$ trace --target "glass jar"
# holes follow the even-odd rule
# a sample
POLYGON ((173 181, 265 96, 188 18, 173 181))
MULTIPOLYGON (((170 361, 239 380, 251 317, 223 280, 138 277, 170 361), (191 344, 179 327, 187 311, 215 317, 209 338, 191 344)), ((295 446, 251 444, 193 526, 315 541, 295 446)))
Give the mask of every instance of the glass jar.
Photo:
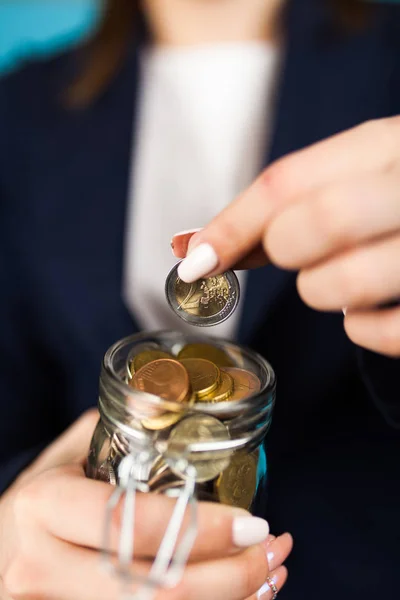
POLYGON ((178 464, 183 455, 198 471, 195 483, 195 494, 198 500, 216 501, 248 509, 254 514, 259 514, 265 505, 267 478, 267 462, 263 442, 271 421, 275 398, 276 380, 273 370, 267 361, 256 353, 224 340, 202 336, 191 336, 172 331, 151 333, 141 333, 118 341, 105 353, 100 378, 99 404, 100 418, 93 436, 87 463, 87 476, 117 485, 121 483, 120 465, 123 458, 129 455, 145 457, 135 475, 144 485, 143 490, 177 496, 187 480, 183 467, 178 464), (245 399, 213 403, 199 402, 194 404, 173 402, 132 388, 128 384, 127 366, 132 355, 144 348, 160 347, 175 356, 187 344, 206 342, 224 351, 235 366, 253 372, 260 381, 260 390, 245 399), (194 415, 200 415, 212 423, 222 423, 228 435, 199 437, 189 449, 169 443, 171 432, 182 419, 194 415), (140 425, 143 420, 158 416, 173 425, 151 431, 140 425))
MULTIPOLYGON (((197 500, 214 501, 248 509, 254 514, 261 515, 266 502, 267 464, 263 441, 270 425, 275 398, 276 380, 271 366, 258 354, 224 340, 186 335, 178 332, 168 331, 135 335, 117 342, 105 353, 100 378, 99 403, 100 418, 92 438, 87 464, 87 476, 108 482, 115 487, 108 502, 104 521, 103 554, 107 564, 120 580, 124 590, 123 598, 133 600, 153 600, 157 588, 174 586, 180 581, 197 533, 197 500), (162 363, 181 372, 181 378, 170 377, 169 384, 175 387, 182 379, 186 381, 181 402, 167 400, 162 379, 158 380, 160 396, 141 391, 129 384, 133 369, 144 352, 155 351, 176 359, 180 351, 186 352, 188 344, 211 344, 215 361, 202 361, 217 374, 212 394, 203 394, 206 388, 198 388, 199 380, 193 374, 189 387, 189 362, 183 361, 188 371, 174 360, 168 359, 162 363), (135 572, 134 557, 136 492, 167 494, 177 499, 174 508, 148 575, 144 578, 135 572), (114 513, 121 502, 118 549, 116 557, 111 550, 111 532, 115 524, 114 513), (233 395, 222 394, 223 383, 234 382, 233 395), (246 384, 241 390, 239 373, 247 378, 246 384), (215 367, 221 359, 225 366, 215 367), (249 388, 257 391, 248 395, 249 388)), ((145 366, 151 387, 155 389, 154 370, 162 361, 150 366, 150 374, 145 366)), ((137 368, 137 379, 143 378, 142 369, 137 368)))

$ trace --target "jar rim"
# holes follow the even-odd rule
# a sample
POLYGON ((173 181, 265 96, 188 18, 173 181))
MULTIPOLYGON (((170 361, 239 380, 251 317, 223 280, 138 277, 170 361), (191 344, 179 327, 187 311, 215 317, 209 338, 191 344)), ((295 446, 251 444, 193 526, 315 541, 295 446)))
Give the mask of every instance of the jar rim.
POLYGON ((182 404, 176 401, 170 401, 143 391, 134 389, 124 382, 114 368, 114 358, 117 352, 125 346, 146 341, 150 338, 158 338, 178 335, 187 343, 212 343, 225 348, 231 348, 239 351, 252 362, 256 362, 263 369, 266 379, 260 390, 244 398, 231 403, 229 401, 216 403, 198 403, 188 407, 188 412, 195 413, 205 413, 215 416, 228 413, 233 416, 254 407, 254 400, 266 394, 270 395, 276 389, 276 378, 274 370, 268 361, 254 350, 219 337, 187 334, 172 330, 158 330, 160 331, 143 332, 130 335, 119 340, 109 347, 103 358, 103 370, 106 374, 109 381, 121 397, 113 399, 122 407, 127 407, 122 400, 129 395, 141 399, 155 408, 159 408, 168 411, 182 413, 182 404))

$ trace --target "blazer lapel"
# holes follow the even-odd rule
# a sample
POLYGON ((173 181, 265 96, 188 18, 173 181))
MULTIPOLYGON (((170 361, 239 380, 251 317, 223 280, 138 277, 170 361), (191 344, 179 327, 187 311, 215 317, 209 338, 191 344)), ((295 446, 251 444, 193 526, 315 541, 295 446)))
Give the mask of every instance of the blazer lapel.
MULTIPOLYGON (((334 28, 331 16, 320 0, 293 0, 288 7, 286 22, 287 35, 282 74, 277 96, 274 133, 265 156, 265 165, 284 155, 368 120, 389 114, 391 108, 388 101, 388 94, 383 94, 382 90, 388 89, 394 66, 385 55, 385 31, 379 14, 372 24, 359 33, 347 35, 334 28)), ((296 274, 270 266, 248 272, 243 314, 239 331, 240 342, 250 343, 255 333, 263 324, 286 290, 294 287, 296 274)))

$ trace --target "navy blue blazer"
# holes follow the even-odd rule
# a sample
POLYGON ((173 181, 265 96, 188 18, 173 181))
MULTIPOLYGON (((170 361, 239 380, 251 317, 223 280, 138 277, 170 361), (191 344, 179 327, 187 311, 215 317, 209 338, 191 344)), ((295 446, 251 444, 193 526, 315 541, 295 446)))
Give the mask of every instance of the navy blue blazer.
MULTIPOLYGON (((77 52, 25 67, 0 81, 0 492, 39 451, 87 408, 96 404, 99 369, 103 353, 112 342, 139 329, 121 299, 123 236, 133 125, 132 114, 139 82, 137 45, 132 44, 124 64, 105 94, 84 111, 66 111, 59 101, 60 93, 77 68, 77 52)), ((400 481, 399 477, 400 435, 399 362, 356 348, 344 334, 341 315, 315 312, 302 303, 295 288, 295 275, 270 266, 250 273, 239 340, 255 348, 271 362, 278 375, 278 393, 273 425, 268 440, 270 487, 268 506, 260 508, 274 531, 292 530, 297 544, 290 562, 291 577, 281 599, 333 600, 385 596, 386 600, 398 598, 395 560, 400 561, 400 481)), ((287 16, 287 44, 278 97, 272 146, 264 163, 367 120, 400 113, 400 8, 394 5, 378 6, 373 20, 362 30, 350 33, 336 29, 328 5, 321 0, 292 0, 287 16)))

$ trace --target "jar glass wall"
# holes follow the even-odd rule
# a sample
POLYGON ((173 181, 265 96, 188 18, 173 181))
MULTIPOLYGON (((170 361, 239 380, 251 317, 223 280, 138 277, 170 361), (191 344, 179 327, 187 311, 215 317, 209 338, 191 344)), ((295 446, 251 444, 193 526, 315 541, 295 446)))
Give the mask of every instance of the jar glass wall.
POLYGON ((178 332, 167 331, 135 335, 117 342, 106 353, 101 370, 99 400, 100 418, 92 439, 87 466, 87 476, 117 485, 120 477, 119 467, 123 458, 129 454, 146 452, 148 457, 140 473, 140 480, 146 483, 149 491, 177 496, 185 482, 185 471, 182 465, 182 459, 196 468, 196 495, 199 500, 214 501, 250 509, 256 515, 265 502, 267 479, 267 462, 263 443, 271 421, 275 397, 276 382, 273 370, 267 361, 253 351, 217 338, 189 336, 178 332), (176 357, 185 345, 198 343, 211 345, 224 353, 232 367, 253 373, 259 381, 259 390, 244 398, 214 402, 175 402, 132 388, 128 383, 132 375, 129 368, 131 358, 144 350, 156 349, 176 357))

